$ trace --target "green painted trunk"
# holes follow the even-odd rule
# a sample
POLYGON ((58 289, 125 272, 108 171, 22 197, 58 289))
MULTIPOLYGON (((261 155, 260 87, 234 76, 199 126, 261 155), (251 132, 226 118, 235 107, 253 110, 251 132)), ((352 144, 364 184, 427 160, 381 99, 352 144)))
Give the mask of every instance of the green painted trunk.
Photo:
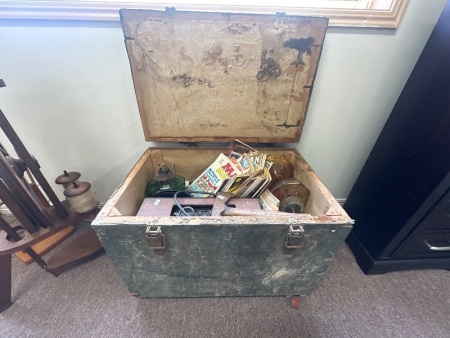
MULTIPOLYGON (((244 142, 261 143, 285 143, 298 142, 302 131, 326 32, 328 19, 281 15, 255 15, 169 11, 121 10, 121 18, 136 96, 145 136, 147 141, 196 142, 228 142, 237 138, 244 142)), ((142 297, 174 297, 304 295, 312 290, 326 270, 351 228, 352 221, 315 174, 303 157, 295 149, 269 148, 257 150, 268 154, 285 156, 293 168, 293 174, 310 193, 303 214, 280 214, 275 217, 260 216, 178 217, 164 215, 136 216, 145 198, 145 188, 158 167, 158 154, 181 176, 192 182, 227 148, 151 148, 146 151, 123 183, 111 197, 92 224, 108 254, 131 292, 142 297), (163 246, 157 234, 147 234, 148 226, 152 231, 160 227, 166 243, 165 249, 153 248, 163 246), (290 226, 298 232, 303 227, 303 237, 291 236, 285 245, 290 226)))
POLYGON ((311 291, 325 272, 335 253, 341 245, 351 228, 338 225, 316 224, 304 224, 305 235, 302 244, 290 254, 284 253, 284 243, 289 226, 268 220, 263 223, 253 224, 191 224, 169 225, 162 227, 166 237, 167 249, 164 255, 157 254, 150 248, 145 235, 147 225, 125 225, 96 227, 97 232, 110 257, 116 266, 130 292, 141 297, 182 297, 233 296, 306 295, 311 291))
POLYGON ((323 185, 299 153, 295 150, 270 148, 260 150, 275 155, 285 155, 295 166, 295 176, 312 192, 305 208, 306 214, 281 214, 277 216, 230 216, 214 217, 136 216, 145 196, 145 183, 152 177, 154 169, 151 155, 159 149, 168 163, 177 163, 177 172, 191 180, 189 173, 194 168, 203 168, 220 153, 221 149, 207 148, 203 149, 187 148, 150 148, 144 154, 122 185, 112 196, 92 224, 107 252, 131 293, 144 297, 175 297, 305 295, 313 289, 326 270, 351 229, 352 221, 323 185), (146 236, 147 228, 155 229, 159 226, 164 235, 166 250, 155 250, 151 246, 154 242, 146 236), (286 248, 286 238, 291 226, 295 229, 303 226, 304 234, 298 248, 286 248))

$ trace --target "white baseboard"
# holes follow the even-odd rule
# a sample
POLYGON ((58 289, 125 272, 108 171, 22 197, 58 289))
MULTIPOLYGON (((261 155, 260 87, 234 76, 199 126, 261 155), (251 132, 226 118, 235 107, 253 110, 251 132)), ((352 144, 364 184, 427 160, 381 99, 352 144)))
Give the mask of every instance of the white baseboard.
POLYGON ((342 206, 345 204, 346 200, 346 198, 336 198, 336 201, 342 206))

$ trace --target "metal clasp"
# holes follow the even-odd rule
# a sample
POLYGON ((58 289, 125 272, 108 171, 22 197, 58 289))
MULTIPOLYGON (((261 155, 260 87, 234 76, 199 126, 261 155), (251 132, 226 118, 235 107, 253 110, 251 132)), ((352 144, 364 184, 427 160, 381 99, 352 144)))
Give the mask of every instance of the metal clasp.
POLYGON ((287 233, 284 245, 286 249, 295 249, 300 247, 304 237, 304 230, 303 226, 299 225, 290 225, 289 228, 288 233, 287 233))
POLYGON ((152 250, 161 252, 166 250, 166 242, 165 235, 162 230, 161 226, 147 226, 146 231, 146 237, 149 245, 152 250))

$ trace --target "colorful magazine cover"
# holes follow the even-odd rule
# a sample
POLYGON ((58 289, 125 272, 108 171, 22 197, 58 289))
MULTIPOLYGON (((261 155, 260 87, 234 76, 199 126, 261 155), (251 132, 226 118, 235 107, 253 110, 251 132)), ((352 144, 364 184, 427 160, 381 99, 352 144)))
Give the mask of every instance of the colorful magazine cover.
MULTIPOLYGON (((241 172, 225 154, 221 153, 213 163, 196 179, 192 183, 185 191, 192 192, 201 192, 216 193, 223 185, 225 181, 235 177, 241 172)), ((198 197, 204 197, 204 194, 192 194, 193 196, 198 197)))

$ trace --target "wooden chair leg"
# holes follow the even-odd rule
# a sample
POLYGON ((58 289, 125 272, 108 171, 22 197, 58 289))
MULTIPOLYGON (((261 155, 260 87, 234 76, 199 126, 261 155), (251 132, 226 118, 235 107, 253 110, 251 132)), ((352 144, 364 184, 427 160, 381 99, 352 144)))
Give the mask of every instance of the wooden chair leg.
POLYGON ((11 298, 11 270, 12 264, 11 259, 11 255, 0 255, 0 312, 4 311, 12 305, 11 298))

